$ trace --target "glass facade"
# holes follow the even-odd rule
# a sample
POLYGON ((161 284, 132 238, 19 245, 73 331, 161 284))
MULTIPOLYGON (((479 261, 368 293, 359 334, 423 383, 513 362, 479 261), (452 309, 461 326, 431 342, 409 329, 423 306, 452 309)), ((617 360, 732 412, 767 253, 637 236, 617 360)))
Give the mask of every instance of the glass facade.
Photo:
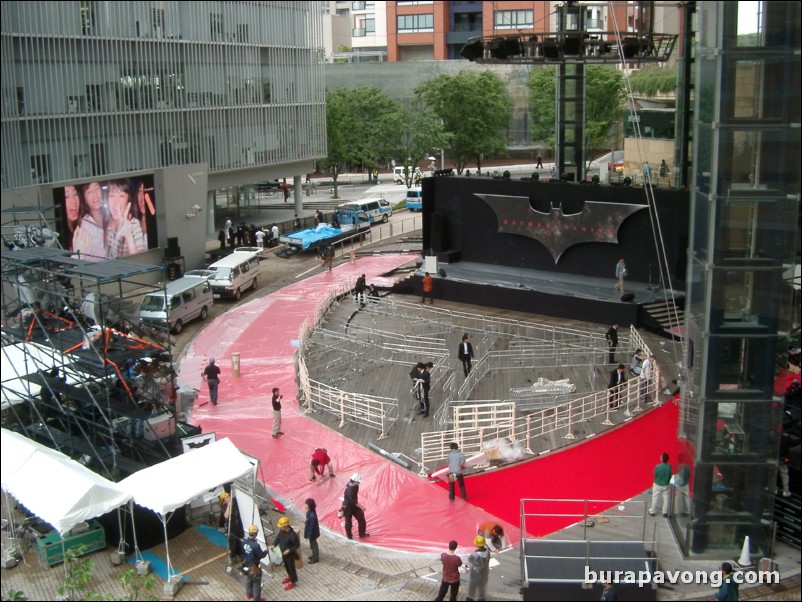
POLYGON ((680 431, 692 468, 691 511, 675 514, 671 524, 687 555, 736 555, 749 535, 753 555, 767 555, 771 549, 776 479, 783 397, 775 395, 775 374, 787 364, 788 339, 793 313, 793 289, 782 273, 795 259, 798 244, 800 173, 800 8, 793 2, 706 2, 697 4, 699 29, 696 50, 696 118, 691 238, 686 315, 687 348, 680 431))
POLYGON ((266 2, 12 2, 2 2, 2 189, 132 172, 188 163, 208 163, 210 173, 243 170, 325 157, 325 89, 322 56, 323 43, 321 2, 266 2))

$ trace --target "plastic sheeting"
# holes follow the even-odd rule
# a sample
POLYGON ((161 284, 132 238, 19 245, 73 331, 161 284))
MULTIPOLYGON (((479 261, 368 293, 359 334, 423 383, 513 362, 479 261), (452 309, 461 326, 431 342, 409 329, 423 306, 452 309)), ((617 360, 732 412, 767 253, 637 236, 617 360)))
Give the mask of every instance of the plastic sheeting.
POLYGON ((10 494, 35 515, 50 524, 60 533, 65 533, 81 522, 100 516, 126 503, 132 497, 116 484, 106 479, 58 451, 45 447, 17 433, 2 429, 2 488, 10 494))
MULTIPOLYGON (((201 390, 192 420, 206 431, 230 437, 240 449, 260 460, 261 472, 259 479, 281 499, 301 512, 306 498, 315 498, 321 525, 335 532, 345 533, 337 514, 345 487, 351 474, 359 471, 363 478, 359 498, 365 508, 369 538, 362 541, 400 550, 428 552, 442 551, 449 540, 457 539, 463 552, 471 549, 478 523, 493 519, 504 526, 513 542, 518 539, 518 528, 459 498, 451 504, 446 491, 301 414, 298 407, 293 355, 297 348, 297 336, 303 321, 313 319, 315 306, 332 289, 366 274, 367 283, 388 284, 380 276, 413 260, 413 255, 399 254, 360 258, 355 265, 343 264, 227 312, 212 323, 193 340, 180 366, 179 373, 181 380, 201 390), (309 482, 308 464, 316 447, 326 447, 332 459, 336 478, 309 482), (218 407, 208 404, 208 391, 200 376, 211 354, 222 371, 218 407), (279 386, 284 397, 282 408, 282 431, 286 434, 277 439, 271 437, 272 420, 271 389, 279 386), (240 353, 240 378, 232 378, 231 353, 240 353)), ((470 497, 472 478, 467 478, 467 488, 470 497)))
POLYGON ((164 516, 187 503, 192 499, 224 483, 231 482, 252 470, 252 465, 233 444, 230 439, 226 438, 136 472, 119 483, 119 487, 133 496, 137 504, 164 516))

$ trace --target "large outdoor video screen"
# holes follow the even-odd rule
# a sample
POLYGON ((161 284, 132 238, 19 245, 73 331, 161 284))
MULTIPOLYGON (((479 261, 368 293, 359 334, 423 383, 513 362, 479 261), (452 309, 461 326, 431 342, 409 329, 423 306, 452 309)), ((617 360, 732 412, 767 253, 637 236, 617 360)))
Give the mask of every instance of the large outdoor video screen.
POLYGON ((99 181, 54 188, 54 204, 60 208, 61 219, 57 227, 63 248, 71 250, 87 261, 97 261, 124 257, 142 252, 157 246, 156 219, 156 200, 154 195, 153 174, 139 177, 99 181))

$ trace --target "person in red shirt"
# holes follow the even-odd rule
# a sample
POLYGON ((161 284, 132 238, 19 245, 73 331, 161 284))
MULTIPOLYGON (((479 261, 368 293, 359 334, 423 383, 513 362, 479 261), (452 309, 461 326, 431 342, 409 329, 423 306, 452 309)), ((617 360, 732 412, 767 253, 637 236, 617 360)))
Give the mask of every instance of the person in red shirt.
POLYGON ((329 457, 325 448, 317 448, 313 454, 310 464, 310 477, 309 481, 315 481, 318 476, 323 476, 327 465, 330 478, 331 477, 335 477, 330 457, 329 457))
POLYGON ((448 552, 441 553, 442 571, 442 579, 438 595, 435 600, 439 602, 443 602, 446 592, 450 589, 450 602, 456 602, 460 584, 460 580, 459 567, 463 564, 461 558, 455 553, 458 543, 454 540, 450 540, 448 547, 448 552))

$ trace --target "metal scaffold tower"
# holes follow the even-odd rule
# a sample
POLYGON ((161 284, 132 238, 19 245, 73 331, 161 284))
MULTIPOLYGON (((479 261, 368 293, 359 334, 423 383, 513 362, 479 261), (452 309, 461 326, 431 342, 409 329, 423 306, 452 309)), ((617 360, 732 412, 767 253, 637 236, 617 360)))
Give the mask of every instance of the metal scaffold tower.
POLYGON ((140 469, 181 453, 180 437, 201 431, 178 420, 175 407, 176 391, 169 332, 150 327, 145 330, 139 324, 137 299, 145 293, 166 292, 159 282, 164 280, 163 267, 126 261, 77 256, 69 251, 60 249, 45 220, 43 208, 13 209, 3 211, 2 296, 0 331, 2 338, 2 376, 0 380, 3 426, 69 455, 107 478, 116 481, 140 469))

